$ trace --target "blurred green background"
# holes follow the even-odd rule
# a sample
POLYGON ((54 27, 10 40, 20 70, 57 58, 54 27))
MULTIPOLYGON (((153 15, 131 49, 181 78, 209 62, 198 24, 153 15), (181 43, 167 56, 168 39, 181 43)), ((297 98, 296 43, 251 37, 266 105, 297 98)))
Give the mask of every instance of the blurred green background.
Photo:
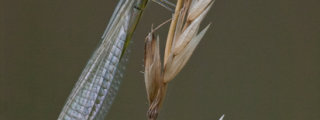
MULTIPOLYGON (((226 114, 225 120, 320 120, 320 13, 319 0, 217 0, 203 24, 214 23, 209 30, 184 69, 169 86, 167 96, 158 120, 217 120, 222 114, 226 114)), ((7 0, 1 1, 0 62, 0 120, 53 120, 57 118, 67 98, 86 63, 96 47, 112 13, 117 0, 7 0)), ((150 30, 151 23, 159 24, 171 17, 170 12, 157 4, 150 2, 134 35, 130 59, 121 88, 108 116, 107 120, 146 120, 147 102, 142 70, 144 38, 150 30)), ((169 25, 165 26, 157 32, 161 36, 163 45, 169 25)))

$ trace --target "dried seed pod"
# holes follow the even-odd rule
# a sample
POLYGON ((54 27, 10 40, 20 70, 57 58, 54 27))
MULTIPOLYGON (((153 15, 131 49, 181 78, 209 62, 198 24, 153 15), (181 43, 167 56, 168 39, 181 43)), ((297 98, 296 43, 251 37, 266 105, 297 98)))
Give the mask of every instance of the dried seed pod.
POLYGON ((188 20, 189 21, 193 21, 195 19, 206 9, 210 2, 211 2, 213 3, 214 1, 212 2, 212 0, 193 0, 193 1, 190 7, 188 17, 187 16, 188 20))
POLYGON ((189 26, 187 26, 187 27, 183 32, 177 39, 178 39, 176 44, 175 42, 174 51, 174 53, 175 55, 185 47, 196 34, 198 31, 200 24, 208 12, 212 5, 212 3, 210 4, 206 7, 205 7, 206 9, 200 13, 199 14, 196 19, 195 18, 189 26))
POLYGON ((165 96, 166 90, 166 84, 164 84, 163 80, 161 62, 160 58, 159 43, 159 38, 158 36, 156 40, 154 37, 153 32, 152 30, 146 38, 145 45, 145 81, 147 93, 149 104, 149 109, 147 113, 149 120, 153 120, 156 119, 160 109, 163 100, 165 96))
POLYGON ((154 98, 155 98, 157 90, 162 82, 162 75, 161 69, 162 71, 161 64, 159 46, 159 39, 156 40, 152 32, 146 37, 145 44, 145 57, 144 61, 145 65, 145 72, 144 76, 145 78, 145 82, 148 98, 149 103, 152 103, 154 98))
MULTIPOLYGON (((182 69, 185 65, 191 56, 194 50, 200 41, 207 29, 208 29, 209 25, 198 34, 197 33, 199 30, 200 24, 208 12, 211 7, 213 3, 214 2, 208 2, 204 10, 200 13, 199 14, 196 19, 195 19, 189 24, 184 24, 184 28, 187 28, 182 31, 179 31, 179 29, 176 29, 177 32, 183 32, 180 34, 175 34, 174 38, 172 46, 172 50, 169 52, 169 56, 167 58, 167 62, 165 63, 164 70, 164 82, 167 83, 173 79, 182 69)), ((190 6, 196 6, 192 4, 197 4, 199 3, 193 1, 190 6)), ((182 22, 178 22, 177 26, 182 26, 178 24, 183 24, 182 22)), ((180 21, 182 20, 177 20, 180 21)))
POLYGON ((167 64, 166 65, 164 69, 164 82, 167 83, 173 79, 182 69, 185 65, 191 56, 196 47, 203 37, 210 25, 210 24, 205 28, 187 44, 185 48, 180 51, 177 55, 171 54, 168 58, 167 64))
POLYGON ((162 103, 165 97, 167 87, 167 83, 173 79, 182 69, 192 55, 195 49, 201 40, 208 29, 210 24, 198 33, 200 24, 206 15, 213 4, 212 0, 178 0, 176 10, 169 30, 164 58, 164 65, 162 70, 159 49, 159 36, 155 40, 153 33, 153 29, 146 38, 145 47, 145 81, 147 92, 149 104, 149 108, 147 114, 149 120, 156 120, 162 103), (181 7, 183 3, 183 7, 181 7))

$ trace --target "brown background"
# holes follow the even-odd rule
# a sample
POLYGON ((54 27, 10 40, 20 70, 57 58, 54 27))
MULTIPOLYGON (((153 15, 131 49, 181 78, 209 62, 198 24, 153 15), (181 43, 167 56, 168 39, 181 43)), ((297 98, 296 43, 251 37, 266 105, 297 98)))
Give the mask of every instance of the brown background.
MULTIPOLYGON (((217 120, 222 114, 226 114, 225 120, 320 120, 320 114, 320 15, 319 0, 217 0, 203 24, 213 23, 214 27, 211 27, 185 68, 170 85, 164 107, 158 120, 217 120)), ((0 120, 50 120, 56 119, 72 88, 93 51, 96 47, 117 2, 113 0, 9 0, 1 2, 1 22, 0 77, 1 81, 0 92, 0 120)), ((143 44, 144 38, 150 29, 151 23, 158 24, 170 18, 170 12, 154 3, 150 2, 133 38, 134 42, 131 47, 132 52, 124 80, 119 93, 108 116, 108 120, 144 120, 147 107, 147 102, 143 79, 143 75, 139 71, 143 71, 143 44)), ((168 24, 158 32, 164 40, 168 24)))

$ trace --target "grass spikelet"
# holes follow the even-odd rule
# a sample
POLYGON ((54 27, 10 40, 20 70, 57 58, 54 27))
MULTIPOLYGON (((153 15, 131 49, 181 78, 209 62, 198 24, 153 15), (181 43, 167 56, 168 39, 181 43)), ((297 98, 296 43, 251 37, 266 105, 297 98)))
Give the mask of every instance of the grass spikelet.
POLYGON ((145 45, 145 81, 147 92, 148 99, 149 103, 149 108, 147 114, 149 120, 156 120, 157 116, 159 112, 166 93, 167 84, 181 71, 189 59, 192 55, 195 49, 199 43, 210 26, 210 24, 205 27, 200 33, 199 28, 202 21, 208 12, 212 5, 214 1, 212 0, 178 0, 175 12, 172 19, 168 34, 164 58, 164 65, 162 66, 160 57, 159 42, 159 36, 156 40, 153 34, 155 30, 151 30, 151 31, 146 38, 145 45))
MULTIPOLYGON (((213 4, 213 0, 198 0, 192 1, 186 0, 185 3, 183 10, 186 7, 190 7, 188 13, 184 12, 180 12, 180 16, 185 16, 186 13, 188 15, 187 19, 185 23, 180 23, 176 26, 184 26, 174 30, 180 33, 177 34, 176 33, 172 42, 171 51, 168 51, 169 55, 165 61, 167 61, 164 66, 164 82, 166 83, 170 81, 181 71, 185 64, 193 53, 194 49, 187 49, 188 44, 193 45, 194 48, 198 45, 196 44, 189 44, 191 43, 196 43, 190 41, 196 41, 198 40, 194 38, 199 38, 198 35, 199 28, 200 24, 213 4), (196 16, 196 18, 194 19, 189 17, 193 17, 196 16), (191 6, 188 6, 190 2, 191 2, 191 6), (184 25, 179 25, 179 24, 183 24, 184 25)), ((184 21, 182 20, 177 20, 180 21, 184 21)), ((202 39, 198 39, 199 41, 202 39)), ((183 17, 180 18, 183 19, 183 17)), ((171 41, 166 41, 169 42, 171 41)))
POLYGON ((145 44, 145 63, 144 65, 146 69, 145 70, 145 75, 144 73, 146 87, 148 98, 149 103, 153 102, 154 97, 155 99, 157 89, 158 89, 160 84, 162 81, 162 76, 160 55, 159 48, 159 39, 155 40, 153 33, 149 33, 149 34, 146 39, 145 44))

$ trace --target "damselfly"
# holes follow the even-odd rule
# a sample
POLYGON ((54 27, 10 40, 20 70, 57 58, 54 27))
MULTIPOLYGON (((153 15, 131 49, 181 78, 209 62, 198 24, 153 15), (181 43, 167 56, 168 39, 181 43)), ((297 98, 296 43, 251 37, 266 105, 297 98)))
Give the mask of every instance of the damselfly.
MULTIPOLYGON (((141 16, 144 8, 146 7, 148 0, 119 0, 119 1, 104 33, 100 44, 93 54, 79 78, 58 118, 60 120, 64 119, 69 120, 77 119, 78 120, 102 120, 106 116, 111 105, 117 93, 122 75, 121 68, 121 63, 125 62, 124 55, 132 35, 141 16)), ((173 7, 175 5, 166 0, 152 0, 169 9, 171 8, 169 6, 173 7)))
POLYGON ((101 39, 101 42, 98 47, 93 54, 82 73, 77 82, 65 104, 65 105, 59 116, 58 120, 64 119, 69 120, 73 119, 82 120, 102 120, 106 116, 116 94, 120 83, 120 78, 122 73, 119 70, 120 62, 124 60, 123 57, 125 51, 137 24, 141 16, 143 10, 147 4, 148 0, 119 0, 118 4, 101 39))

